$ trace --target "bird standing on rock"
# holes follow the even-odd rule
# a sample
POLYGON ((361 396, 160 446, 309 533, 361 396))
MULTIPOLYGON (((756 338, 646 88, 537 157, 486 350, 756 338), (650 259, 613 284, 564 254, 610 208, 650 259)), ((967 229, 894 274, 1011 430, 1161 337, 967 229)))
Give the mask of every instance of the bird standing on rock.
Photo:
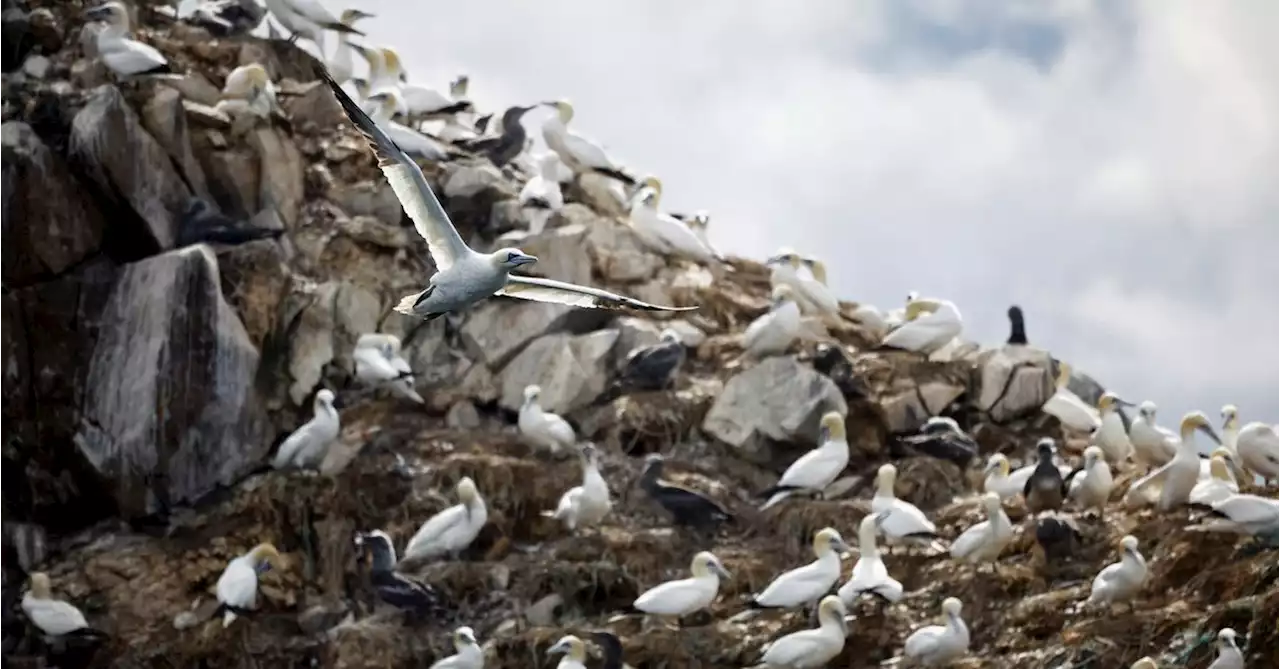
POLYGON ((523 391, 524 400, 519 411, 517 425, 521 435, 536 447, 547 449, 553 455, 558 454, 563 449, 572 448, 576 441, 576 433, 566 420, 557 414, 544 411, 539 403, 542 390, 540 386, 530 384, 523 391))
POLYGON ((620 391, 650 391, 666 389, 671 387, 686 357, 686 349, 679 332, 672 328, 666 328, 661 331, 659 341, 655 344, 639 347, 631 351, 627 356, 617 383, 620 391))
POLYGON ((903 653, 906 659, 928 666, 946 666, 967 653, 970 641, 970 634, 967 626, 961 615, 961 601, 954 597, 950 597, 943 601, 942 608, 947 623, 943 626, 931 625, 916 630, 906 640, 903 653))
POLYGON ((1093 581, 1090 594, 1084 605, 1100 604, 1108 606, 1112 604, 1128 601, 1140 591, 1146 581, 1148 570, 1144 557, 1139 551, 1138 540, 1133 535, 1125 535, 1120 542, 1121 561, 1107 566, 1100 571, 1093 581))
POLYGON ((663 583, 647 590, 638 596, 632 606, 634 610, 655 616, 679 618, 709 607, 717 596, 721 579, 729 580, 731 576, 714 554, 704 551, 695 555, 690 566, 691 577, 663 583))
POLYGON ((334 407, 335 396, 329 389, 320 389, 313 400, 313 418, 294 432, 282 442, 271 465, 278 470, 291 468, 317 471, 320 468, 340 431, 340 421, 338 412, 334 407))
POLYGON ((429 669, 483 669, 484 661, 484 651, 478 643, 473 630, 467 626, 463 626, 456 629, 452 635, 452 639, 456 654, 437 661, 431 665, 429 669))
POLYGON ((487 506, 477 490, 474 481, 465 475, 456 483, 455 490, 459 503, 439 512, 423 523, 407 544, 401 563, 436 558, 447 554, 455 558, 474 541, 488 520, 487 506))
POLYGON ((661 479, 665 460, 659 453, 652 453, 646 457, 646 466, 642 473, 639 485, 651 498, 671 514, 674 524, 691 527, 701 530, 713 530, 722 523, 732 520, 732 515, 720 504, 697 492, 661 479))
POLYGON ((577 529, 596 525, 608 514, 612 507, 607 484, 599 470, 599 452, 593 444, 584 444, 579 451, 583 474, 582 484, 574 487, 564 493, 554 511, 543 511, 542 516, 560 520, 571 532, 577 529))
POLYGON ((830 595, 822 599, 818 607, 818 627, 788 634, 770 643, 764 650, 759 666, 781 669, 816 669, 824 666, 839 655, 844 647, 849 630, 846 618, 847 610, 838 596, 830 595))
POLYGON ((45 635, 51 638, 75 638, 95 642, 107 639, 106 634, 89 626, 82 612, 75 606, 65 601, 53 598, 49 576, 42 572, 34 572, 29 575, 29 586, 21 601, 21 607, 28 620, 45 635))
POLYGON ((271 569, 282 565, 282 559, 276 548, 270 543, 261 543, 243 555, 230 561, 216 583, 216 593, 220 609, 224 612, 223 627, 228 627, 238 616, 252 613, 257 607, 257 600, 259 577, 271 569))
POLYGON ((1244 669, 1244 656, 1236 642, 1237 634, 1232 628, 1223 628, 1218 632, 1217 641, 1218 654, 1214 662, 1206 669, 1244 669))
POLYGON ((1062 474, 1054 460, 1055 450, 1053 438, 1043 438, 1037 444, 1038 463, 1023 488, 1024 501, 1029 513, 1034 514, 1048 510, 1060 509, 1067 492, 1066 485, 1062 474))
POLYGON ((118 77, 127 78, 146 75, 175 76, 166 58, 152 46, 129 38, 130 22, 128 11, 121 1, 114 0, 86 10, 83 15, 90 20, 103 23, 96 36, 96 45, 99 57, 109 70, 118 77))
POLYGON ((849 454, 844 418, 839 412, 829 412, 823 415, 820 425, 819 446, 811 450, 792 463, 784 472, 777 484, 759 493, 756 497, 767 497, 766 502, 759 508, 763 512, 799 491, 805 491, 820 495, 843 471, 848 464, 849 454))
POLYGON ((1028 341, 1025 329, 1025 324, 1023 312, 1019 306, 1014 305, 1009 307, 1007 314, 1010 321, 1011 328, 1009 337, 1006 343, 1010 345, 1027 345, 1028 341))
POLYGON ((1113 485, 1113 479, 1111 471, 1100 448, 1093 446, 1085 448, 1083 465, 1077 470, 1073 470, 1066 480, 1068 496, 1085 509, 1096 509, 1100 514, 1104 509, 1113 485))
POLYGON ((393 543, 388 535, 379 529, 366 533, 359 534, 354 538, 357 549, 368 549, 372 555, 370 571, 370 581, 375 593, 381 601, 405 612, 411 620, 421 620, 430 617, 439 617, 447 612, 442 595, 432 586, 407 577, 396 571, 397 558, 393 543))
POLYGON ((834 528, 826 527, 815 534, 811 545, 816 559, 812 562, 779 575, 761 592, 752 598, 749 607, 753 609, 776 608, 789 608, 811 603, 818 600, 834 586, 841 574, 841 556, 850 552, 850 548, 834 528))

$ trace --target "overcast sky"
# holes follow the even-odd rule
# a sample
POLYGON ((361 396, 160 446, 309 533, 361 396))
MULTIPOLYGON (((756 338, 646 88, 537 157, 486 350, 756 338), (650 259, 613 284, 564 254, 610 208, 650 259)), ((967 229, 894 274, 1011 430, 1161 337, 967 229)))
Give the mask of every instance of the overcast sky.
POLYGON ((1216 421, 1221 404, 1237 403, 1243 420, 1277 421, 1280 324, 1278 317, 1277 4, 1274 0, 1035 0, 826 1, 762 0, 603 2, 584 0, 425 2, 418 0, 362 0, 359 5, 379 16, 362 24, 370 43, 397 47, 414 83, 443 86, 458 72, 471 74, 471 95, 482 111, 561 96, 574 102, 576 130, 601 142, 634 171, 659 175, 665 182, 664 204, 674 210, 709 209, 712 241, 728 253, 763 259, 784 244, 827 260, 833 286, 843 298, 896 307, 911 289, 953 300, 963 312, 967 337, 992 345, 1007 336, 1006 307, 1015 302, 1026 311, 1030 338, 1132 400, 1154 399, 1167 426, 1189 409, 1202 409, 1216 421))

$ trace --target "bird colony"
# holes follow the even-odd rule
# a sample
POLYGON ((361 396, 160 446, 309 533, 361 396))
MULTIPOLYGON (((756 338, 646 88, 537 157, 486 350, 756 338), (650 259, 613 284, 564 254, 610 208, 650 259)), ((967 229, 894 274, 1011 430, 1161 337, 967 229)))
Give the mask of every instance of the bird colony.
MULTIPOLYGON (((319 553, 309 514, 265 524, 262 537, 216 537, 221 571, 170 626, 226 653, 253 656, 254 635, 285 624, 297 638, 322 645, 355 636, 370 659, 383 647, 426 643, 414 666, 472 669, 488 666, 753 666, 798 669, 831 666, 1120 666, 1237 668, 1265 657, 1237 626, 1275 635, 1275 572, 1250 576, 1260 553, 1274 568, 1279 508, 1275 492, 1280 454, 1276 426, 1247 420, 1227 404, 1216 421, 1196 410, 1163 427, 1154 402, 1132 403, 1116 392, 1072 391, 1073 369, 1055 358, 1045 370, 1048 391, 1028 415, 1001 424, 945 401, 895 435, 872 429, 857 371, 866 359, 976 371, 979 346, 965 339, 960 308, 943 297, 913 292, 888 310, 840 300, 819 257, 787 247, 758 263, 724 257, 708 240, 709 212, 665 212, 661 179, 637 175, 576 129, 573 104, 558 98, 479 117, 465 75, 435 89, 408 76, 398 51, 359 30, 362 9, 334 12, 316 0, 266 0, 265 15, 282 40, 310 42, 324 62, 316 84, 331 94, 393 193, 434 269, 393 307, 401 332, 464 313, 488 299, 510 298, 513 314, 540 302, 658 320, 661 333, 626 353, 599 401, 573 415, 548 409, 538 383, 522 387, 517 411, 495 413, 444 448, 393 443, 394 463, 360 452, 362 480, 324 471, 354 418, 366 428, 357 441, 378 441, 379 424, 422 418, 431 399, 400 336, 379 330, 361 333, 349 354, 353 365, 347 384, 313 392, 310 417, 282 439, 244 489, 276 487, 304 499, 322 488, 369 486, 380 476, 437 511, 404 521, 404 509, 372 509, 390 524, 366 527, 367 508, 327 522, 324 532, 346 534, 319 553), (700 268, 728 286, 755 270, 750 316, 728 330, 726 355, 690 332, 704 304, 661 304, 620 290, 529 275, 548 260, 506 243, 486 251, 462 236, 423 170, 463 156, 487 161, 521 184, 516 199, 528 239, 553 228, 582 180, 598 184, 639 246, 671 265, 700 268), (716 398, 696 393, 701 379, 748 373, 781 357, 809 363, 837 393, 777 419, 792 422, 770 465, 710 466, 734 459, 730 448, 693 424, 622 439, 588 440, 586 422, 613 419, 646 402, 704 408, 716 398), (1143 616, 1159 609, 1172 573, 1186 574, 1183 593, 1209 587, 1208 580, 1255 579, 1271 608, 1245 596, 1209 612, 1200 600, 1179 605, 1176 630, 1144 631, 1143 616), (356 580, 364 606, 301 609, 308 583, 356 580), (526 567, 551 554, 594 567, 585 589, 552 562, 526 567), (1034 632, 994 629, 989 622, 1012 612, 1042 622, 1034 632), (523 119, 542 114, 540 133, 527 137, 523 119), (519 591, 521 578, 552 584, 519 591)), ((31 570, 19 605, 44 654, 59 659, 132 639, 142 622, 60 592, 54 573, 31 570)), ((86 9, 98 59, 123 86, 159 85, 183 73, 131 31, 132 8, 115 1, 86 9)), ((250 61, 227 74, 214 113, 227 117, 234 136, 261 124, 289 123, 267 67, 250 61)), ((265 16, 253 1, 183 0, 167 15, 225 40, 246 39, 265 16)), ((206 222, 186 243, 238 244, 281 234, 241 227, 194 201, 187 218, 206 222)), ((1011 335, 997 350, 1012 357, 1031 347, 1022 309, 1010 308, 1011 335)), ((262 511, 260 497, 240 512, 262 511)))

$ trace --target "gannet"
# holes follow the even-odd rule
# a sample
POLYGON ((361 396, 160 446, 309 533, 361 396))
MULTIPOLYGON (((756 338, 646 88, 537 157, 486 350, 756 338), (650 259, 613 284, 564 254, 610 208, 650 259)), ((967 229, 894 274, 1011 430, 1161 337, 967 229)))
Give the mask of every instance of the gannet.
POLYGON ((456 483, 455 490, 459 503, 440 511, 423 523, 407 544, 401 562, 432 559, 449 553, 455 558, 474 541, 487 521, 488 516, 485 501, 479 494, 472 478, 464 476, 456 483))
POLYGON ((388 387, 393 394, 421 404, 425 400, 415 391, 415 377, 409 364, 401 355, 401 340, 394 335, 381 333, 368 333, 360 336, 355 345, 352 356, 355 363, 355 377, 365 384, 388 387))
POLYGON ((812 541, 812 549, 817 559, 805 565, 785 572, 777 577, 761 592, 753 597, 749 606, 754 609, 771 608, 789 608, 814 602, 830 591, 841 575, 841 556, 851 550, 836 529, 828 527, 816 532, 812 541))
POLYGON ((542 124, 542 134, 548 148, 558 154, 565 164, 576 172, 593 171, 619 180, 633 187, 636 183, 635 178, 629 175, 615 162, 611 159, 600 145, 570 130, 568 126, 574 116, 573 105, 567 100, 561 100, 542 103, 555 108, 556 113, 548 117, 542 124))
POLYGON ((906 310, 906 306, 915 301, 921 298, 919 291, 912 290, 907 293, 903 306, 897 307, 890 310, 884 315, 885 322, 890 331, 899 327, 907 322, 906 310))
POLYGON ((367 88, 360 106, 367 114, 372 115, 377 105, 368 102, 369 95, 384 92, 392 92, 395 105, 391 115, 399 114, 408 116, 408 109, 403 97, 400 93, 400 82, 395 76, 388 72, 385 49, 353 44, 349 45, 367 61, 369 71, 368 75, 367 88))
POLYGON ((256 546, 248 552, 231 560, 217 581, 215 589, 219 607, 224 612, 223 627, 227 627, 236 619, 237 615, 249 613, 256 609, 259 577, 274 567, 279 568, 282 564, 282 559, 276 548, 271 543, 263 543, 256 546))
POLYGON ((1177 451, 1178 436, 1170 430, 1156 424, 1157 405, 1148 399, 1138 406, 1138 416, 1131 422, 1128 433, 1135 461, 1149 469, 1161 466, 1172 460, 1177 451))
POLYGON ((784 353, 798 336, 801 328, 801 314, 794 296, 794 290, 790 285, 780 284, 772 289, 772 308, 751 322, 742 335, 743 352, 748 356, 759 359, 784 353))
POLYGON ((1010 334, 1006 342, 1008 345, 1027 345, 1028 341, 1025 328, 1025 324, 1023 312, 1019 306, 1015 305, 1009 307, 1007 313, 1010 323, 1010 334))
POLYGON ((598 524, 611 510, 611 502, 607 485, 599 470, 599 451, 590 443, 583 445, 580 451, 583 476, 582 484, 571 488, 562 495, 555 511, 543 511, 541 515, 559 520, 571 531, 598 524))
POLYGON ((967 529, 952 543, 950 553, 952 558, 976 564, 983 562, 996 562, 1000 554, 1013 538, 1013 526, 1002 508, 1000 495, 989 491, 982 497, 988 520, 977 523, 967 529))
POLYGON ((1068 388, 1072 368, 1066 363, 1059 362, 1058 375, 1055 380, 1055 392, 1040 410, 1057 418, 1064 425, 1073 430, 1088 433, 1093 431, 1101 425, 1101 416, 1096 408, 1086 403, 1068 388))
MULTIPOLYGON (((337 83, 342 84, 349 80, 354 75, 353 51, 348 41, 348 32, 338 32, 337 44, 332 55, 328 60, 327 67, 329 74, 337 83)), ((344 10, 339 18, 339 22, 348 27, 353 27, 356 21, 375 16, 358 9, 353 8, 344 10)))
POLYGON ((943 601, 941 608, 946 620, 945 625, 931 625, 917 629, 905 640, 903 653, 905 658, 925 666, 945 666, 967 653, 970 641, 969 629, 961 616, 962 605, 959 599, 950 596, 943 601))
POLYGON ((849 629, 845 618, 847 612, 839 597, 832 595, 823 598, 818 607, 819 627, 788 634, 772 642, 764 649, 759 666, 793 669, 816 669, 824 666, 842 652, 849 629))
MULTIPOLYGON (((436 138, 420 132, 393 120, 392 117, 400 99, 398 90, 391 88, 371 93, 365 100, 365 104, 373 109, 366 118, 377 125, 397 148, 408 154, 420 157, 433 162, 441 161, 449 156, 449 149, 436 138)), ((380 161, 383 154, 379 153, 380 161)))
POLYGON ((862 594, 869 594, 891 603, 899 601, 903 594, 903 585, 889 575, 876 543, 876 537, 880 520, 884 514, 866 514, 860 522, 858 531, 859 543, 859 557, 852 568, 850 579, 839 588, 836 595, 850 608, 862 594))
POLYGON ((808 279, 801 278, 801 285, 808 299, 824 314, 838 316, 840 311, 839 302, 828 287, 826 265, 817 258, 812 256, 807 256, 800 259, 803 265, 808 268, 812 278, 808 279))
POLYGON ((1275 534, 1280 524, 1280 500, 1248 494, 1234 494, 1211 505, 1211 516, 1203 522, 1188 527, 1188 530, 1210 532, 1229 532, 1247 535, 1260 535, 1275 534))
MULTIPOLYGON (((469 100, 452 98, 433 89, 408 83, 408 77, 403 67, 402 61, 397 51, 385 46, 382 50, 388 77, 399 82, 399 89, 403 97, 408 115, 417 116, 433 116, 454 113, 470 109, 474 106, 469 100)), ((461 88, 465 91, 466 83, 461 83, 461 88)))
POLYGON ((340 430, 340 421, 338 412, 334 407, 334 395, 329 389, 320 389, 313 400, 313 418, 296 430, 280 444, 272 464, 276 470, 289 468, 318 470, 340 430))
POLYGON ((259 227, 248 221, 237 220, 220 212, 207 201, 198 196, 193 196, 188 199, 178 223, 176 246, 180 248, 202 242, 216 244, 235 245, 263 239, 280 237, 285 231, 283 227, 274 229, 259 227))
POLYGON ((1051 438, 1042 438, 1037 444, 1037 462, 1031 475, 1024 484, 1023 493, 1025 504, 1029 512, 1033 514, 1048 510, 1056 510, 1060 508, 1067 493, 1067 487, 1062 474, 1054 460, 1055 450, 1055 441, 1051 438))
POLYGON ((880 344, 881 348, 894 348, 918 352, 927 356, 938 350, 962 332, 962 319, 959 311, 951 301, 929 298, 919 298, 906 306, 906 322, 886 335, 880 344))
POLYGON ((921 510, 911 503, 896 498, 894 488, 896 480, 897 470, 894 465, 886 463, 880 467, 877 473, 877 486, 872 501, 872 512, 876 514, 886 514, 879 524, 888 544, 905 541, 913 541, 925 544, 935 551, 945 550, 944 546, 939 542, 936 527, 924 514, 921 510))
POLYGON ((1106 392, 1099 398, 1098 405, 1100 425, 1093 435, 1092 442, 1101 448, 1109 463, 1122 463, 1132 451, 1124 418, 1120 410, 1120 406, 1133 406, 1128 402, 1121 399, 1111 392, 1106 392))
POLYGON ((550 216, 563 207, 564 201, 559 182, 555 178, 555 170, 557 158, 553 153, 544 154, 538 164, 538 173, 528 180, 522 188, 518 196, 518 202, 523 209, 530 210, 530 220, 529 233, 536 234, 541 232, 550 216))
POLYGON ((899 442, 910 449, 929 456, 954 462, 961 468, 967 468, 971 460, 977 453, 980 448, 970 435, 965 432, 953 418, 941 416, 932 416, 923 423, 916 434, 900 437, 899 442))
POLYGON ((658 210, 660 189, 649 184, 657 182, 656 178, 649 177, 631 204, 627 223, 636 234, 638 239, 655 252, 677 256, 704 263, 708 263, 717 259, 715 252, 702 243, 690 228, 679 220, 658 210))
POLYGON ((398 609, 405 611, 414 618, 440 617, 448 611, 441 593, 433 587, 399 573, 396 569, 397 558, 393 543, 388 535, 379 529, 366 533, 358 533, 354 541, 358 551, 367 548, 372 555, 370 571, 370 583, 380 600, 398 609))
POLYGON ((600 648, 603 655, 601 669, 634 669, 624 663, 623 656, 623 648, 618 637, 611 632, 601 630, 590 632, 591 640, 600 648))
POLYGON ((1120 541, 1121 561, 1104 567, 1095 578, 1092 584, 1090 595, 1084 605, 1101 604, 1108 606, 1129 600, 1141 590, 1147 576, 1148 571, 1144 557, 1139 551, 1138 539, 1131 535, 1126 535, 1120 541))
POLYGON ((556 666, 556 669, 586 669, 584 662, 587 656, 585 644, 577 637, 573 635, 565 635, 546 651, 548 655, 560 654, 564 656, 556 666))
POLYGON ((250 63, 233 69, 227 77, 215 108, 230 116, 234 122, 232 135, 237 136, 250 127, 257 119, 268 120, 274 115, 279 118, 286 118, 284 111, 279 105, 274 86, 270 80, 266 69, 258 63, 250 63))
POLYGON ((838 315, 839 311, 838 301, 832 295, 826 285, 825 266, 815 258, 801 256, 792 249, 783 247, 765 261, 770 270, 771 286, 787 285, 792 288, 798 305, 802 313, 820 315, 838 315), (811 276, 807 277, 801 275, 799 271, 802 266, 808 266, 811 276))
POLYGON ((281 25, 292 33, 288 40, 292 44, 300 37, 304 37, 315 43, 322 55, 325 51, 323 36, 325 29, 341 33, 349 33, 363 36, 364 33, 344 24, 317 0, 262 0, 267 8, 281 25))
MULTIPOLYGON (((475 139, 461 142, 462 146, 471 151, 483 154, 495 167, 502 167, 513 161, 525 150, 527 134, 520 119, 535 106, 514 106, 505 110, 501 117, 499 134, 491 136, 482 136, 475 139)), ((546 151, 543 155, 555 156, 552 165, 553 180, 559 183, 569 180, 562 176, 562 172, 568 170, 554 152, 546 151)), ((535 168, 541 157, 533 158, 535 168)), ((572 178, 572 171, 568 171, 568 178, 572 178)), ((537 173, 537 169, 529 171, 537 173)))
POLYGON ((267 11, 255 0, 181 0, 176 11, 176 18, 205 29, 217 37, 227 37, 246 34, 254 30, 261 22, 267 11))
POLYGON ((1172 460, 1132 484, 1126 495, 1126 502, 1130 504, 1148 504, 1156 502, 1160 510, 1169 511, 1188 502, 1191 492, 1198 481, 1201 467, 1194 434, 1197 430, 1209 435, 1216 443, 1220 441, 1204 414, 1197 411, 1186 414, 1181 422, 1178 452, 1172 460))
POLYGON ((1085 449, 1083 466, 1078 470, 1072 472, 1067 478, 1068 496, 1084 509, 1097 509, 1100 513, 1104 509, 1113 485, 1113 476, 1100 448, 1096 446, 1090 446, 1085 449))
POLYGON ((1210 476, 1197 482, 1189 495, 1189 503, 1204 506, 1210 506, 1239 492, 1237 483, 1233 477, 1227 463, 1230 453, 1225 447, 1218 447, 1210 458, 1210 476))
POLYGON ((1251 472, 1267 481, 1273 480, 1280 476, 1280 437, 1276 426, 1254 421, 1239 429, 1238 411, 1234 405, 1225 405, 1222 410, 1224 421, 1223 445, 1227 447, 1238 462, 1251 472))
POLYGON ((1048 512, 1037 517, 1034 522, 1034 534, 1038 547, 1042 550, 1046 562, 1054 562, 1075 555, 1081 544, 1082 537, 1077 524, 1072 516, 1056 512, 1048 512))
POLYGON ((1026 483, 1035 469, 1035 464, 1023 467, 1011 473, 1009 459, 1001 453, 995 453, 990 456, 983 471, 984 477, 983 492, 995 492, 1003 499, 1009 499, 1021 494, 1026 483))
POLYGON ((524 401, 518 413, 518 427, 521 435, 535 446, 549 450, 553 454, 557 453, 563 448, 571 448, 576 442, 576 436, 572 427, 559 415, 544 411, 539 404, 541 386, 529 385, 524 389, 524 401))
POLYGON ((1217 635, 1217 644, 1218 654, 1213 663, 1209 665, 1207 669, 1243 669, 1245 665, 1243 655, 1236 642, 1237 633, 1231 628, 1222 628, 1217 635))
POLYGON ((484 649, 478 644, 473 629, 467 626, 460 626, 452 633, 452 640, 455 650, 455 654, 437 661, 430 665, 430 669, 483 669, 484 663, 484 649))
POLYGON ((722 505, 694 490, 662 480, 664 461, 662 454, 652 453, 646 456, 646 465, 639 482, 640 487, 657 503, 670 513, 675 524, 702 529, 713 529, 722 523, 731 520, 732 516, 722 505))
POLYGON ((97 33, 96 40, 98 55, 104 64, 117 76, 154 75, 173 74, 173 70, 164 56, 154 47, 129 38, 130 22, 127 10, 121 2, 114 0, 86 10, 84 16, 93 21, 99 21, 105 24, 97 33))
POLYGON ((710 606, 717 596, 721 578, 729 580, 731 577, 718 558, 710 552, 704 551, 696 554, 692 560, 690 568, 692 576, 688 578, 665 582, 647 590, 638 596, 632 605, 635 610, 657 616, 669 616, 678 617, 687 615, 710 606))
POLYGON ((802 490, 821 494, 843 471, 850 459, 843 415, 837 412, 828 412, 822 416, 820 426, 819 445, 796 460, 784 471, 777 484, 761 492, 757 497, 768 497, 767 501, 759 508, 763 511, 779 503, 796 492, 802 490))
POLYGON ((325 78, 349 118, 374 146, 379 156, 379 165, 405 210, 414 221, 416 230, 426 240, 437 271, 431 278, 427 290, 405 297, 395 309, 399 312, 431 320, 451 311, 456 311, 494 294, 536 301, 557 303, 583 308, 616 308, 627 307, 651 311, 686 311, 696 309, 658 306, 605 291, 547 279, 510 275, 511 269, 536 262, 536 258, 514 248, 505 248, 489 254, 476 253, 463 241, 416 164, 350 98, 335 82, 325 78))
POLYGON ((851 315, 852 320, 866 328, 877 340, 881 339, 889 332, 890 328, 881 310, 873 304, 860 303, 851 315))
POLYGON ((661 332, 657 343, 638 347, 629 352, 623 363, 617 382, 621 388, 627 390, 660 390, 672 387, 686 357, 686 349, 679 332, 672 328, 664 328, 661 332))
POLYGON ((1129 669, 1159 669, 1159 665, 1149 656, 1144 656, 1130 665, 1129 669))
POLYGON ((702 243, 705 246, 718 256, 710 242, 708 236, 708 230, 710 218, 710 214, 705 210, 700 210, 689 216, 675 213, 670 213, 670 215, 682 221, 686 226, 690 228, 702 243))
POLYGON ((29 586, 21 601, 21 609, 29 621, 46 636, 53 637, 71 636, 85 639, 104 640, 107 634, 89 626, 82 612, 75 606, 65 601, 53 598, 49 576, 42 572, 32 572, 29 576, 29 586))

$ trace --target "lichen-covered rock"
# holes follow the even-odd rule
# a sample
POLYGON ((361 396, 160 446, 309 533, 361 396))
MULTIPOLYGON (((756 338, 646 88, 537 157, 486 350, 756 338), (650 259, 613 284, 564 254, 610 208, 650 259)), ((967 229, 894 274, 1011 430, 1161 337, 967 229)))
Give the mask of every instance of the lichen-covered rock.
POLYGON ((1008 345, 997 349, 984 351, 977 356, 972 385, 974 389, 973 404, 980 411, 987 412, 995 422, 1002 422, 1037 411, 1046 403, 1055 391, 1052 359, 1047 351, 1027 346, 1008 345))
POLYGON ((609 379, 610 355, 620 335, 617 330, 602 330, 583 335, 551 334, 534 340, 503 368, 501 404, 510 409, 518 409, 523 402, 523 391, 530 383, 542 386, 540 404, 547 411, 564 413, 589 405, 603 393, 609 379))

